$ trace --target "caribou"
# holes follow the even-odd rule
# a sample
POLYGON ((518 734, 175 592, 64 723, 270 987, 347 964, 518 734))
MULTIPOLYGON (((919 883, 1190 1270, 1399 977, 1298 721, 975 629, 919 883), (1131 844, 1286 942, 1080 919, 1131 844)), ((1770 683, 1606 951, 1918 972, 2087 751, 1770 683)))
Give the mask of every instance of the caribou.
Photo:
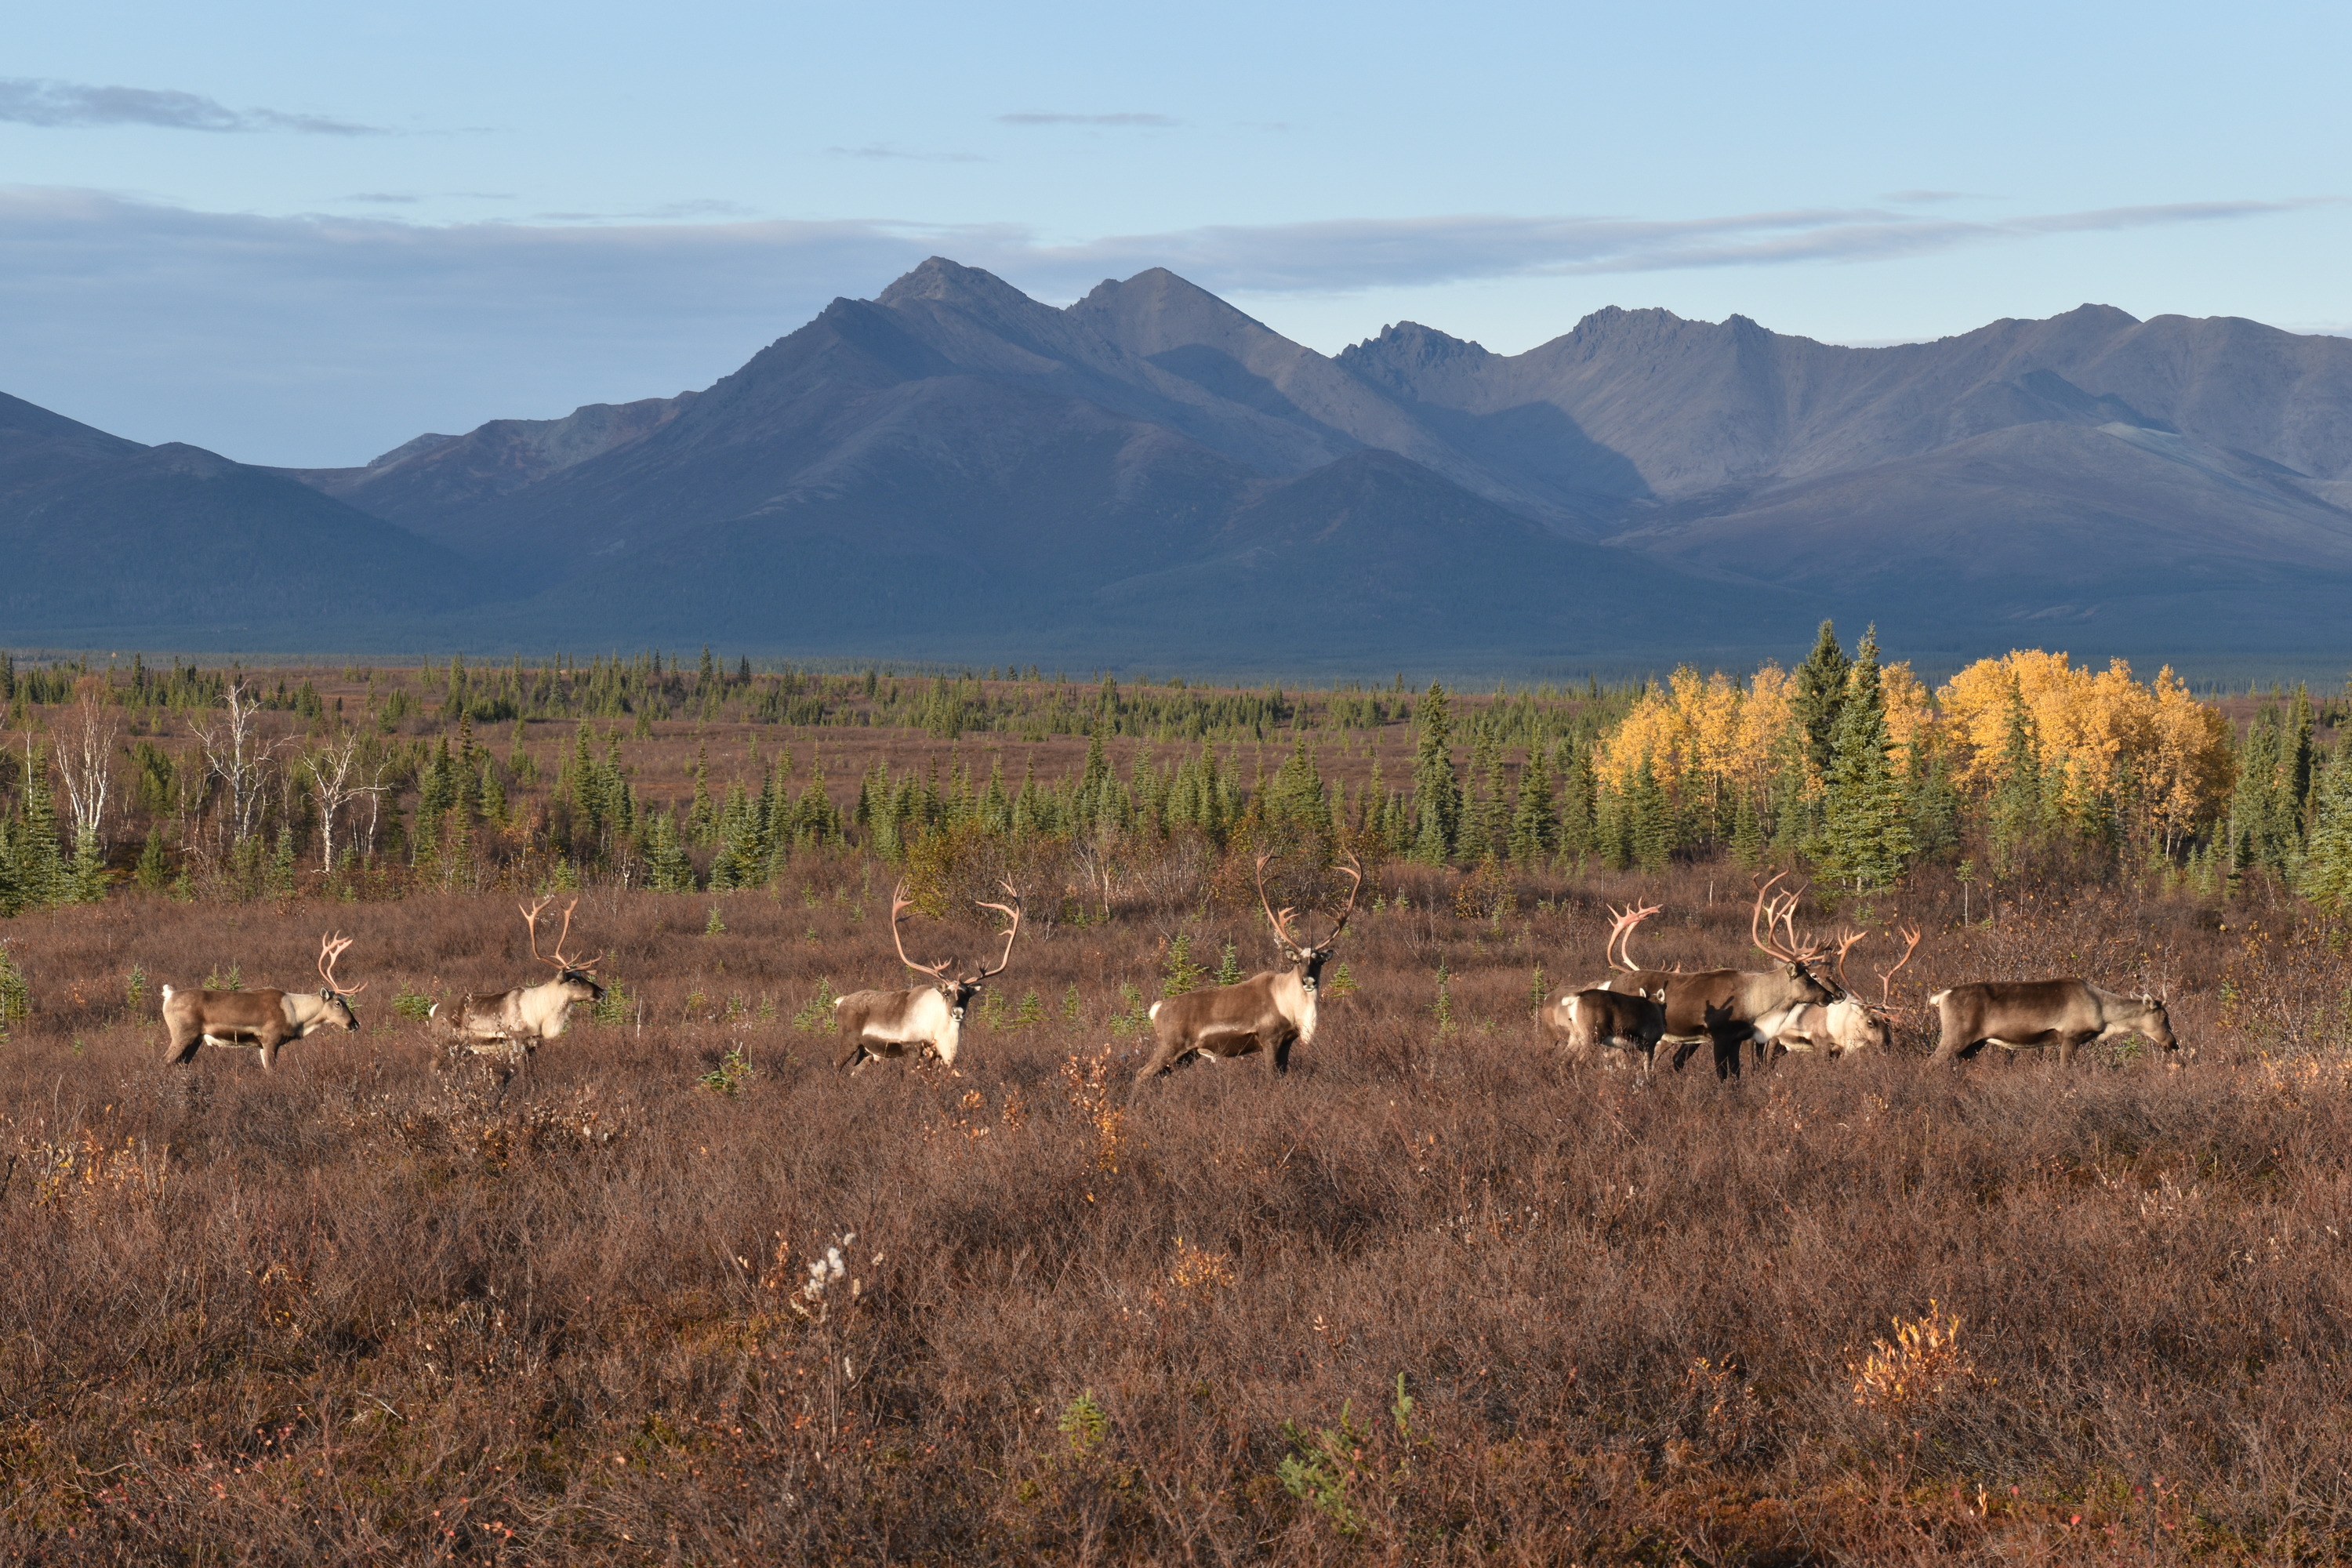
POLYGON ((955 974, 952 956, 935 964, 920 964, 907 955, 899 928, 900 918, 911 906, 903 882, 894 890, 890 921, 894 944, 908 969, 930 977, 929 983, 901 991, 865 990, 844 995, 834 1003, 837 1032, 847 1043, 835 1067, 856 1071, 874 1058, 931 1055, 952 1072, 960 1046, 961 1026, 971 1000, 987 981, 1006 968, 1021 924, 1020 896, 1009 881, 1001 883, 1012 903, 975 902, 980 909, 1002 912, 1012 922, 1003 932, 1005 946, 997 964, 955 974))
POLYGON ((1663 987, 1666 1018, 1663 1041, 1676 1047, 1673 1064, 1679 1071, 1700 1044, 1712 1043, 1718 1078, 1728 1078, 1740 1072, 1740 1045, 1753 1040, 1760 1064, 1769 1045, 1799 1006, 1837 1001, 1839 993, 1811 971, 1828 949, 1818 943, 1799 944, 1792 915, 1802 890, 1772 898, 1779 874, 1759 889, 1751 915, 1751 943, 1777 963, 1773 970, 1758 973, 1725 969, 1696 972, 1643 970, 1633 963, 1629 947, 1633 931, 1654 908, 1619 915, 1608 959, 1615 972, 1600 988, 1621 994, 1654 995, 1663 987), (1784 926, 1790 932, 1786 944, 1774 942, 1771 932, 1784 926))
POLYGON ((2129 995, 2109 991, 2076 977, 2022 982, 1977 982, 1951 987, 1928 997, 1938 1012, 1941 1037, 1930 1062, 1940 1063, 1972 1055, 1988 1043, 2009 1051, 2055 1045, 2061 1065, 2069 1064, 2077 1046, 2136 1033, 2145 1036, 2169 1053, 2179 1049, 2163 1001, 2147 994, 2129 995))
MULTIPOLYGON (((1570 988, 1548 999, 1538 1013, 1539 1027, 1572 1061, 1590 1062, 1598 1049, 1610 1049, 1622 1054, 1612 1062, 1638 1054, 1643 1072, 1648 1071, 1665 1026, 1664 984, 1626 995, 1600 987, 1570 988)), ((1660 907, 1611 911, 1614 919, 1607 950, 1614 955, 1620 937, 1660 907)))
POLYGON ((1328 933, 1319 942, 1308 943, 1289 928, 1295 908, 1273 909, 1263 879, 1270 855, 1261 855, 1256 863, 1257 889, 1278 945, 1280 966, 1229 985, 1199 989, 1155 1003, 1149 1009, 1156 1047, 1137 1077, 1131 1094, 1193 1056, 1208 1061, 1260 1054, 1271 1077, 1286 1073, 1292 1048, 1312 1042, 1318 1026, 1320 974, 1356 904, 1363 880, 1360 861, 1337 868, 1353 880, 1346 901, 1328 933))
POLYGON ((593 975, 593 965, 570 957, 563 951, 578 899, 567 906, 551 956, 540 953, 536 944, 536 921, 553 900, 544 896, 532 906, 517 906, 525 919, 532 958, 555 967, 556 975, 539 984, 496 994, 469 994, 457 1000, 447 1019, 440 1016, 440 1003, 428 1009, 428 1016, 452 1033, 449 1054, 505 1052, 519 1058, 533 1052, 540 1042, 558 1038, 566 1029, 573 1003, 602 1001, 605 990, 593 975))
POLYGON ((333 973, 336 961, 353 941, 337 933, 322 936, 318 965, 322 985, 318 992, 177 990, 167 984, 161 990, 161 1010, 170 1036, 164 1059, 169 1066, 189 1063, 203 1045, 257 1047, 264 1070, 272 1070, 282 1044, 335 1026, 354 1033, 362 1026, 348 1000, 366 984, 344 989, 333 973))
POLYGON ((1840 1000, 1824 1005, 1809 1005, 1799 1008, 1775 1037, 1775 1044, 1787 1052, 1819 1052, 1841 1056, 1868 1049, 1885 1050, 1892 1047, 1892 1025, 1905 1016, 1904 1010, 1894 1005, 1891 988, 1893 976, 1909 963, 1922 938, 1916 928, 1903 932, 1908 942, 1903 954, 1892 967, 1877 973, 1883 998, 1876 1004, 1862 1001, 1844 973, 1845 957, 1867 934, 1849 930, 1837 942, 1834 971, 1838 986, 1846 993, 1840 1000))

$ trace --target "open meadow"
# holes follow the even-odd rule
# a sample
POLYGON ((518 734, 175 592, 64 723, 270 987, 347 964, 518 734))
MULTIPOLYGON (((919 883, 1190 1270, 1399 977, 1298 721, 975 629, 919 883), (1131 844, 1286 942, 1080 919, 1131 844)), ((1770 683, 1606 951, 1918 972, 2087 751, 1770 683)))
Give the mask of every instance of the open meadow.
MULTIPOLYGON (((1538 987, 1601 973, 1607 902, 1658 901, 1646 963, 1739 963, 1748 952, 1748 881, 1720 864, 1666 873, 1516 874, 1464 896, 1465 872, 1383 864, 1339 946, 1319 1034, 1278 1081, 1254 1058, 1187 1068, 1129 1102, 1140 1004, 1234 953, 1245 970, 1273 958, 1248 880, 1212 863, 1151 909, 1040 910, 965 1034, 959 1077, 890 1061, 835 1073, 825 996, 902 981, 887 927, 891 869, 856 853, 807 851, 759 890, 679 895, 592 885, 574 928, 614 989, 504 1088, 481 1066, 441 1068, 424 1003, 531 977, 521 922, 504 891, 213 903, 138 892, 22 914, 5 931, 33 1004, 0 1051, 0 1558, 38 1562, 1625 1562, 1629 1563, 2322 1562, 2352 1549, 2345 1385, 2352 1275, 2345 927, 2285 899, 2141 898, 2123 883, 2013 890, 1993 911, 1932 867, 1895 892, 1804 909, 1805 924, 1924 925, 1902 1002, 1958 980, 2070 972, 2168 994, 2189 1064, 2103 1046, 2065 1071, 2030 1058, 1930 1071, 1917 1012, 1885 1057, 1784 1060, 1738 1079, 1563 1068, 1530 1021, 1538 987), (207 1047, 192 1068, 165 1068, 156 991, 215 979, 301 987, 329 928, 357 939, 342 966, 365 1028, 295 1041, 268 1078, 251 1051, 207 1047)), ((919 958, 982 939, 979 920, 908 922, 919 958)))

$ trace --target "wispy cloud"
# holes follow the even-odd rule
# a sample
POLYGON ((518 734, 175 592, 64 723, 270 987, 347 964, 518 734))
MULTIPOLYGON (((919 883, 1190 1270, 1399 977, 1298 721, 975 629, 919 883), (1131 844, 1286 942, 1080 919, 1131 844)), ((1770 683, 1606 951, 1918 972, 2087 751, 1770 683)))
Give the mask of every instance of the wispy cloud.
POLYGON ((415 205, 425 200, 422 196, 411 194, 373 192, 370 193, 353 193, 339 199, 347 202, 377 205, 415 205))
POLYGON ((2326 197, 2144 205, 1980 221, 1916 217, 1876 209, 1806 209, 1677 220, 1651 220, 1601 216, 1530 217, 1474 215, 1402 219, 1359 219, 1265 226, 1217 226, 1157 234, 1112 237, 1074 245, 1031 245, 1021 260, 1028 267, 1089 280, 1132 266, 1163 265, 1213 289, 1271 292, 1342 292, 1378 287, 1423 286, 1485 279, 1865 261, 1907 257, 2060 234, 2241 220, 2341 201, 2326 197))
POLYGON ((81 128, 132 125, 219 133, 283 132, 341 136, 390 135, 384 129, 322 117, 263 109, 235 110, 211 98, 185 91, 81 84, 46 79, 0 78, 0 121, 47 128, 81 128))
POLYGON ((870 144, 859 147, 828 146, 824 150, 829 156, 866 160, 898 160, 940 163, 979 163, 991 161, 978 154, 959 152, 935 153, 906 151, 881 144, 870 144))
POLYGON ((1031 111, 1002 114, 996 117, 999 123, 1020 126, 1068 125, 1101 127, 1171 128, 1181 123, 1178 119, 1165 114, 1144 112, 1079 113, 1031 111))

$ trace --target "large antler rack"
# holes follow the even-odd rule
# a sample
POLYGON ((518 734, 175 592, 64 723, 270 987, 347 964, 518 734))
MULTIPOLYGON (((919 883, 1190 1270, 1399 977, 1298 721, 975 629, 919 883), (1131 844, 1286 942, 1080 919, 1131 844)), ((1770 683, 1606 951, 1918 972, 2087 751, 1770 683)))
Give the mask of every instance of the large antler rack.
POLYGON ((1632 933, 1642 921, 1662 910, 1663 906, 1639 906, 1630 904, 1622 910, 1604 905, 1614 921, 1605 947, 1605 957, 1612 970, 1629 973, 1640 972, 1641 967, 1632 961, 1629 945, 1632 933))
POLYGON ((341 955, 352 945, 354 939, 343 937, 339 932, 322 935, 318 967, 321 979, 329 992, 339 996, 353 995, 364 989, 367 983, 347 988, 341 984, 334 974, 334 967, 341 955))
POLYGON ((1004 932, 1005 947, 998 963, 993 968, 984 968, 971 977, 973 983, 983 981, 1003 971, 1007 965, 1022 921, 1021 897, 1009 880, 1000 882, 1011 903, 978 902, 978 907, 1005 914, 1012 922, 1004 932))
POLYGON ((539 952, 536 941, 536 921, 553 900, 551 895, 543 897, 530 906, 517 906, 525 918, 533 958, 557 968, 560 973, 575 971, 582 973, 593 973, 593 964, 568 957, 563 951, 572 916, 579 901, 576 898, 565 908, 561 931, 553 944, 553 956, 539 952))
POLYGON ((1793 914, 1803 895, 1803 888, 1775 896, 1771 890, 1786 873, 1777 873, 1759 889, 1751 917, 1751 941, 1759 950, 1780 962, 1799 965, 1811 964, 1828 954, 1828 945, 1800 938, 1793 928, 1793 914), (1774 942, 1771 932, 1777 928, 1787 931, 1786 944, 1774 942))
POLYGON ((1259 856, 1255 864, 1255 877, 1262 905, 1280 942, 1290 952, 1304 953, 1328 949, 1336 941, 1353 914, 1364 879, 1360 860, 1350 853, 1348 865, 1335 868, 1353 879, 1347 901, 1340 910, 1330 931, 1318 942, 1308 944, 1292 934, 1288 921, 1297 912, 1294 906, 1286 906, 1277 912, 1272 906, 1265 886, 1264 872, 1273 857, 1271 850, 1259 856))

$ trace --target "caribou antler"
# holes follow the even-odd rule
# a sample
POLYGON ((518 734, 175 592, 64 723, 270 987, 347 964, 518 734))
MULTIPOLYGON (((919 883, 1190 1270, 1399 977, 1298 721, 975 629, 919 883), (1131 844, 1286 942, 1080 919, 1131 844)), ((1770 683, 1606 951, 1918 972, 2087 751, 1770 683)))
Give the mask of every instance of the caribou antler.
POLYGON ((322 980, 330 992, 341 996, 353 995, 364 989, 365 984, 345 989, 333 973, 336 960, 352 944, 353 939, 341 937, 339 932, 322 936, 318 966, 322 980))
POLYGON ((912 971, 929 974, 935 979, 941 977, 953 962, 951 958, 934 965, 919 964, 905 953, 899 922, 904 912, 914 905, 905 897, 906 884, 903 880, 894 889, 890 922, 895 945, 903 963, 912 971))
POLYGON ((1309 944, 1292 935, 1288 923, 1291 917, 1297 912, 1295 907, 1286 906, 1278 911, 1272 907, 1264 884, 1264 870, 1274 856, 1270 850, 1258 858, 1255 867, 1256 883, 1262 904, 1279 941, 1291 952, 1307 952, 1329 950, 1353 914, 1364 879, 1360 860, 1351 853, 1349 857, 1349 864, 1335 868, 1352 879, 1350 892, 1331 930, 1319 942, 1309 944))
POLYGON ((1295 908, 1286 906, 1278 912, 1272 907, 1264 883, 1264 872, 1273 855, 1271 850, 1257 857, 1255 864, 1255 879, 1263 908, 1267 915, 1278 940, 1286 950, 1293 952, 1303 951, 1304 945, 1292 936, 1287 925, 1288 918, 1296 912, 1295 908))
POLYGON ((1317 946, 1318 950, 1328 949, 1334 943, 1350 918, 1359 898, 1364 879, 1358 858, 1351 851, 1349 855, 1349 865, 1334 868, 1353 879, 1346 904, 1340 911, 1331 931, 1317 946))
POLYGON ((1751 916, 1751 939, 1759 950, 1781 962, 1792 964, 1808 964, 1826 955, 1829 947, 1819 942, 1804 943, 1793 929, 1793 915, 1805 889, 1801 888, 1782 895, 1773 896, 1771 890, 1786 873, 1778 873, 1759 889, 1751 916), (1777 927, 1787 931, 1786 946, 1773 942, 1770 932, 1777 927))
POLYGON ((1844 973, 1845 960, 1852 950, 1866 939, 1869 933, 1849 929, 1835 943, 1834 973, 1840 988, 1849 995, 1853 995, 1853 988, 1844 973))
POLYGON ((1630 904, 1622 910, 1605 906, 1614 920, 1605 948, 1605 958, 1612 969, 1624 973, 1638 973, 1640 966, 1632 962, 1628 944, 1633 930, 1645 919, 1661 911, 1663 906, 1641 907, 1630 904))
POLYGON ((1020 896, 1008 879, 1001 882, 1012 904, 980 902, 977 907, 1005 913, 1012 922, 1005 933, 1005 947, 999 963, 992 968, 984 969, 972 978, 976 984, 1002 972, 1009 963, 1009 957, 1021 923, 1020 896))
POLYGON ((1877 1005, 1878 1010, 1891 1016, 1900 1017, 1905 1016, 1905 1010, 1897 1007, 1892 1004, 1891 983, 1894 975, 1911 960, 1921 940, 1921 932, 1916 927, 1902 931, 1907 943, 1902 957, 1890 968, 1878 973, 1882 988, 1882 1002, 1877 1005))
POLYGON ((579 900, 575 899, 564 909, 562 926, 553 944, 553 956, 541 954, 536 944, 536 920, 553 900, 551 895, 545 896, 530 906, 517 906, 526 920, 532 954, 537 961, 547 963, 562 972, 577 970, 583 973, 593 973, 593 964, 583 964, 566 956, 562 950, 568 938, 570 923, 579 900))

